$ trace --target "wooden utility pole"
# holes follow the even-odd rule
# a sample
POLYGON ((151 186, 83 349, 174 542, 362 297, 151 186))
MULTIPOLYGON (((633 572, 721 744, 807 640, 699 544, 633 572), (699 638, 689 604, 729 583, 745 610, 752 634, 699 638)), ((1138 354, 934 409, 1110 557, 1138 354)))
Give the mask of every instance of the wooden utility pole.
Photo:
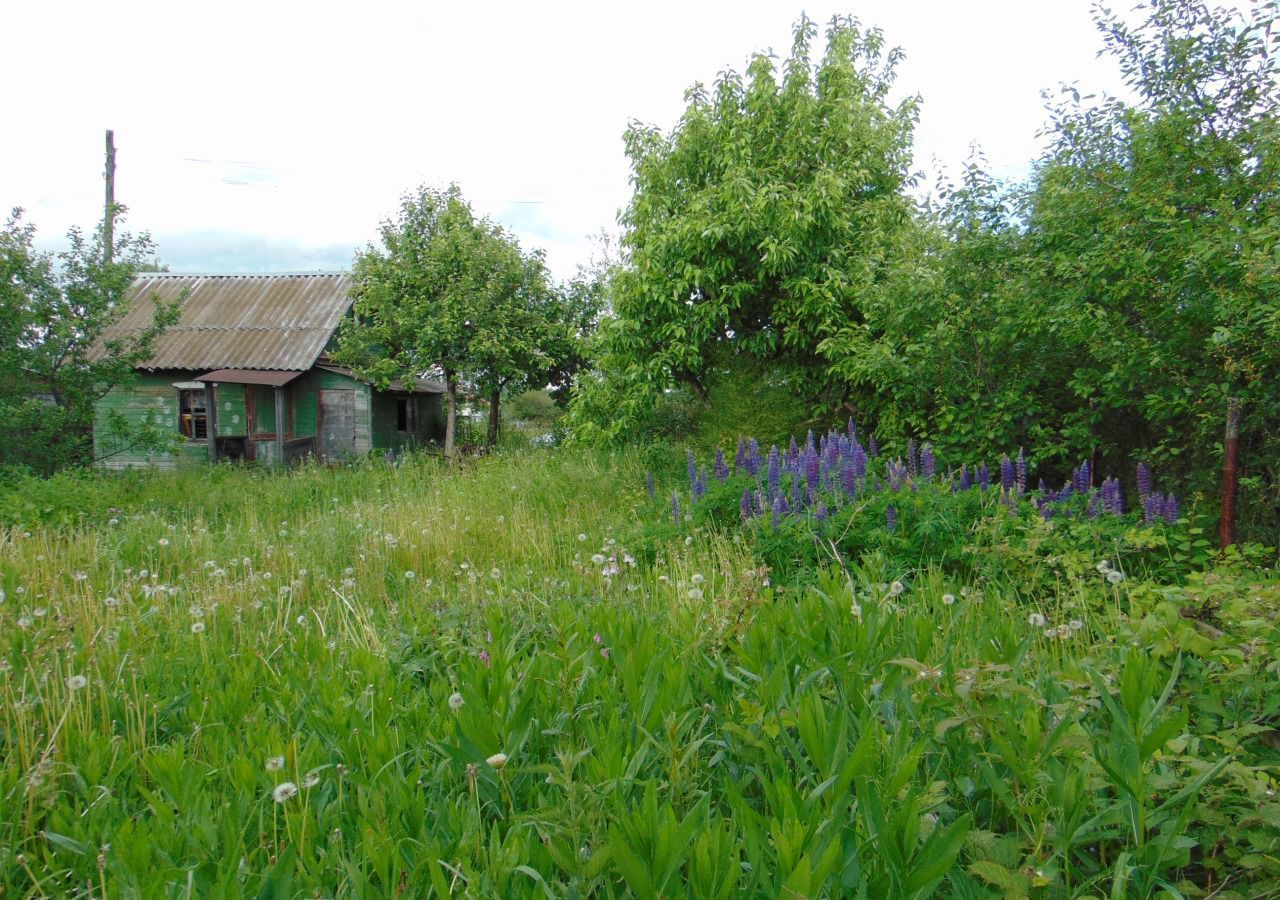
POLYGON ((105 140, 106 157, 105 178, 104 239, 104 265, 110 265, 113 257, 113 229, 115 210, 115 150, 113 130, 107 130, 105 140))
POLYGON ((1222 502, 1219 529, 1220 548, 1225 549, 1237 542, 1236 521, 1236 504, 1238 489, 1239 461, 1239 435, 1241 415, 1241 404, 1239 398, 1228 399, 1227 418, 1224 445, 1224 458, 1222 484, 1222 502))

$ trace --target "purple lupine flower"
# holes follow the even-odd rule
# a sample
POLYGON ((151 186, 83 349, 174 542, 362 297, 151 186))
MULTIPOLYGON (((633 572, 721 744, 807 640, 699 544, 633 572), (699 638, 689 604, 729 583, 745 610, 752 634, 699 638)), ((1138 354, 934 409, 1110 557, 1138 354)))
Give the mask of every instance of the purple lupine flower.
POLYGON ((778 529, 783 514, 783 504, 785 500, 781 495, 777 495, 773 501, 771 509, 771 526, 774 530, 778 529))
POLYGON ((1016 484, 1016 474, 1014 465, 1011 459, 1006 454, 1002 456, 1000 464, 1000 477, 1001 487, 1007 492, 1011 492, 1016 484))
POLYGON ((747 447, 744 439, 740 436, 738 440, 734 466, 736 471, 747 469, 747 447))
POLYGON ((919 476, 920 472, 920 459, 918 449, 914 439, 909 439, 907 446, 907 457, 906 464, 908 474, 913 477, 919 476))
POLYGON ((1151 473, 1149 469, 1144 462, 1140 462, 1137 467, 1136 479, 1139 498, 1140 502, 1145 503, 1146 499, 1151 493, 1152 486, 1151 473))
POLYGON ((1111 515, 1119 516, 1124 514, 1124 502, 1122 486, 1116 477, 1104 480, 1101 491, 1102 495, 1102 508, 1111 515))
POLYGON ((1079 468, 1074 471, 1073 478, 1073 487, 1077 493, 1085 493, 1091 486, 1091 472, 1089 460, 1085 459, 1081 464, 1079 468))
POLYGON ((859 479, 865 478, 867 473, 868 455, 860 443, 855 442, 852 449, 851 458, 856 474, 859 479))
POLYGON ((804 473, 808 488, 811 494, 816 494, 819 487, 821 461, 818 451, 810 445, 805 448, 804 461, 804 473))
POLYGON ((744 521, 751 518, 753 514, 752 491, 747 487, 743 492, 740 505, 740 511, 741 517, 744 521))
POLYGON ((695 473, 694 484, 691 492, 692 496, 692 501, 700 500, 705 494, 708 486, 708 474, 704 465, 699 473, 695 473))
POLYGON ((870 435, 867 453, 870 458, 876 458, 879 454, 879 450, 875 434, 870 435))
POLYGON ((1042 496, 1049 494, 1049 490, 1046 483, 1042 477, 1038 482, 1037 493, 1042 496))
POLYGON ((1175 495, 1171 491, 1165 499, 1163 513, 1165 522, 1170 525, 1176 525, 1179 517, 1179 505, 1175 495))
POLYGON ((893 532, 896 531, 898 520, 896 508, 892 505, 889 505, 886 509, 886 527, 889 532, 893 532))
POLYGON ((805 448, 815 448, 815 437, 814 433, 812 429, 808 429, 807 434, 805 448))
POLYGON ((1042 499, 1036 501, 1038 511, 1043 519, 1049 519, 1053 514, 1053 509, 1051 503, 1047 500, 1042 499))
POLYGON ((819 522, 825 522, 828 517, 828 512, 824 501, 820 501, 814 511, 814 519, 819 522))
POLYGON ((920 461, 921 473, 926 480, 930 480, 934 477, 936 470, 936 460, 931 442, 925 443, 921 451, 920 461))
POLYGON ((853 417, 849 417, 847 424, 847 433, 850 441, 855 441, 857 437, 857 428, 856 423, 853 417))
POLYGON ((1088 517, 1092 519, 1096 519, 1100 516, 1102 509, 1100 492, 1095 491, 1091 491, 1086 510, 1088 517))
POLYGON ((971 489, 972 483, 967 465, 963 464, 959 476, 959 480, 958 489, 964 491, 971 489))
POLYGON ((1143 503, 1144 521, 1145 524, 1152 524, 1158 520, 1162 520, 1164 516, 1164 499, 1162 495, 1156 493, 1148 495, 1143 503))
POLYGON ((1019 452, 1016 461, 1016 473, 1015 477, 1016 483, 1019 493, 1026 493, 1028 482, 1028 463, 1023 449, 1019 447, 1019 452))
POLYGON ((680 525, 681 521, 680 506, 677 493, 673 492, 671 505, 673 520, 676 525, 680 525))
POLYGON ((853 460, 847 460, 844 465, 841 472, 841 486, 845 493, 851 497, 855 496, 858 476, 855 465, 853 460))
POLYGON ((753 492, 756 514, 762 517, 768 509, 767 500, 764 491, 758 490, 753 492))
POLYGON ((985 462, 980 465, 977 473, 978 483, 981 490, 985 491, 989 489, 991 484, 990 471, 988 466, 985 462))
POLYGON ((713 470, 715 479, 723 483, 729 478, 729 470, 725 460, 723 452, 721 448, 717 447, 715 455, 713 470))
POLYGON ((656 490, 654 479, 652 472, 646 472, 646 487, 648 495, 651 500, 655 498, 656 490))
POLYGON ((761 457, 757 440, 754 437, 749 440, 746 467, 749 475, 753 477, 758 477, 761 466, 761 457))
POLYGON ((767 480, 768 490, 771 497, 776 496, 779 492, 781 476, 781 462, 777 446, 773 445, 768 456, 767 471, 767 480))
POLYGON ((790 485, 791 491, 791 507, 798 511, 803 508, 803 503, 805 484, 799 477, 792 476, 790 485))
POLYGON ((695 455, 692 450, 687 450, 687 471, 688 479, 691 489, 695 489, 697 482, 697 467, 695 455))
POLYGON ((790 440, 789 448, 786 452, 784 461, 789 472, 794 472, 800 456, 799 449, 794 434, 790 440))
POLYGON ((785 494, 779 494, 779 505, 780 511, 785 515, 792 513, 792 507, 789 503, 785 494))

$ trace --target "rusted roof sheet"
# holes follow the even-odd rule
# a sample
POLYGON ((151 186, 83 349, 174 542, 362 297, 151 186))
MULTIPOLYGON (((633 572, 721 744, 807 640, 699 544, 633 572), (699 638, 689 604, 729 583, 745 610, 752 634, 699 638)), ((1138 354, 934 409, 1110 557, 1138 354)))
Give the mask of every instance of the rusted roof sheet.
POLYGON ((285 385, 302 374, 302 371, 287 371, 244 369, 220 369, 196 377, 195 381, 217 383, 224 382, 236 384, 264 385, 277 387, 285 385))
POLYGON ((134 285, 127 314, 103 334, 102 341, 139 334, 151 323, 154 312, 151 296, 170 302, 188 290, 180 321, 157 338, 154 355, 140 369, 236 369, 307 370, 316 362, 350 304, 351 277, 341 273, 269 275, 180 275, 156 273, 139 276, 134 285))
MULTIPOLYGON (((442 394, 446 392, 446 385, 437 381, 423 378, 415 381, 412 393, 435 394, 442 394)), ((349 368, 327 364, 319 364, 319 368, 349 377, 356 380, 369 382, 349 368)), ((393 392, 410 392, 401 380, 395 380, 389 385, 389 390, 393 392)))

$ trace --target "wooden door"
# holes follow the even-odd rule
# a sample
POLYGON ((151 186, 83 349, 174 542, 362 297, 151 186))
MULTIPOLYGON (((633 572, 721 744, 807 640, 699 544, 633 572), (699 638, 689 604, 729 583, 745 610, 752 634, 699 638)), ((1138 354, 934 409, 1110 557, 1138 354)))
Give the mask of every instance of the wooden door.
POLYGON ((319 394, 319 451, 321 459, 326 462, 338 462, 355 455, 355 391, 347 389, 320 389, 319 394))

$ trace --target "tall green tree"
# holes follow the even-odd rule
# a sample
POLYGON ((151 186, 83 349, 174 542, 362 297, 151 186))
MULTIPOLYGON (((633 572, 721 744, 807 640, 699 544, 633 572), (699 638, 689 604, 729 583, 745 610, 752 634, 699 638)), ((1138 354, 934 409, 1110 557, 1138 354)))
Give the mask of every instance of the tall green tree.
POLYGON ((806 399, 817 404, 837 404, 847 398, 847 384, 830 373, 831 362, 860 349, 866 299, 882 286, 889 265, 911 225, 912 204, 906 196, 916 98, 890 106, 888 97, 900 51, 886 50, 881 32, 838 17, 827 28, 825 55, 815 65, 810 52, 818 29, 806 18, 797 23, 791 53, 780 76, 768 54, 755 54, 744 73, 725 71, 710 93, 697 84, 686 95, 687 109, 671 133, 634 123, 625 134, 635 193, 622 219, 624 262, 612 282, 612 315, 601 323, 596 370, 579 379, 573 413, 579 435, 590 440, 615 439, 634 427, 665 389, 681 383, 705 399, 710 381, 734 358, 742 355, 788 373, 806 399))
POLYGON ((502 390, 552 368, 563 319, 562 306, 551 286, 540 254, 525 254, 514 237, 491 221, 476 216, 456 185, 440 191, 425 186, 403 197, 397 216, 382 223, 381 246, 370 246, 358 255, 354 267, 354 314, 340 328, 336 357, 384 388, 397 379, 410 384, 439 368, 445 380, 447 402, 445 454, 456 455, 457 390, 461 381, 475 386, 490 402, 489 441, 497 442, 502 390))
MULTIPOLYGON (((89 238, 76 228, 68 233, 68 249, 54 255, 34 249, 35 227, 22 221, 22 211, 15 209, 0 232, 0 464, 20 466, 45 475, 64 466, 89 463, 93 457, 92 433, 96 402, 115 386, 135 378, 134 368, 152 355, 155 339, 179 317, 180 303, 158 305, 151 325, 140 334, 105 342, 99 340, 104 330, 124 314, 136 273, 155 268, 155 248, 149 236, 115 231, 110 263, 104 261, 104 234, 101 226, 89 238)), ((118 415, 108 425, 114 447, 162 448, 169 440, 167 432, 145 426, 129 428, 118 415)), ((117 219, 124 208, 115 209, 117 219)))
MULTIPOLYGON (((1141 21, 1130 24, 1102 8, 1097 15, 1107 54, 1118 62, 1134 100, 1081 98, 1073 88, 1052 110, 1052 145, 1037 169, 1027 225, 1027 248, 1038 276, 1028 288, 1039 298, 1044 318, 1060 324, 1060 339, 1076 347, 1079 362, 1069 386, 1090 414, 1087 423, 1099 446, 1142 451, 1186 476, 1197 488, 1212 489, 1226 409, 1231 401, 1243 402, 1259 473, 1280 450, 1280 219, 1280 91, 1276 55, 1278 6, 1274 1, 1255 3, 1243 13, 1192 0, 1151 0, 1141 21)), ((1271 462, 1270 484, 1280 483, 1280 470, 1271 462)))

